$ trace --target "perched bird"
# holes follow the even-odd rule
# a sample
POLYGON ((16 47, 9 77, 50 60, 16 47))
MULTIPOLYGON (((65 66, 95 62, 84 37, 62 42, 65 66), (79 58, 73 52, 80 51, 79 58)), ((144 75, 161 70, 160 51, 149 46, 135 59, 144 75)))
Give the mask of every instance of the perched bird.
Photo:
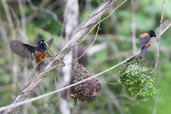
POLYGON ((17 55, 23 58, 30 59, 34 60, 35 59, 37 64, 36 69, 36 71, 40 71, 43 68, 44 64, 43 59, 48 56, 49 56, 48 52, 47 51, 47 44, 50 47, 53 42, 53 39, 51 39, 47 42, 43 41, 45 40, 40 40, 37 42, 37 46, 33 46, 29 44, 26 44, 20 41, 16 40, 11 41, 10 46, 11 50, 17 55))
POLYGON ((150 45, 150 41, 152 37, 156 37, 156 33, 152 30, 149 30, 149 31, 140 35, 139 42, 141 47, 141 51, 140 55, 145 55, 147 53, 147 49, 150 45))

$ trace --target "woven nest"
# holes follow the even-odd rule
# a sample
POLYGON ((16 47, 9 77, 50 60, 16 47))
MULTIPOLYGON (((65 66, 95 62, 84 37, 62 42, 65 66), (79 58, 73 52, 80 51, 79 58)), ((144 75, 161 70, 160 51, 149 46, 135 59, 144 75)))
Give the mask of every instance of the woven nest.
POLYGON ((123 84, 125 85, 130 95, 136 98, 137 99, 141 99, 145 98, 152 97, 155 95, 156 95, 157 91, 156 87, 157 81, 153 76, 153 70, 150 68, 142 66, 140 62, 136 60, 132 60, 134 61, 128 62, 121 67, 120 72, 120 79, 122 83, 123 84))
MULTIPOLYGON (((100 95, 101 85, 98 80, 93 78, 94 79, 88 80, 71 88, 71 93, 76 100, 79 100, 83 102, 91 103, 93 101, 100 95)), ((92 76, 92 72, 91 74, 86 68, 81 65, 77 62, 77 61, 73 63, 74 69, 74 80, 73 78, 72 83, 75 83, 85 79, 91 76, 92 76)))

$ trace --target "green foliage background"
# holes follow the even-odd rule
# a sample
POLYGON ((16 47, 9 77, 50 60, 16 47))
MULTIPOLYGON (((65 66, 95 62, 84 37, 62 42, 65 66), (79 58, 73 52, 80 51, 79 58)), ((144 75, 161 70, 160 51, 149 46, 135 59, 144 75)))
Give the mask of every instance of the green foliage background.
MULTIPOLYGON (((170 40, 171 32, 170 28, 161 36, 161 49, 157 74, 157 78, 159 79, 158 92, 157 96, 152 99, 148 99, 137 101, 128 96, 123 85, 117 83, 119 79, 119 72, 120 68, 116 68, 116 69, 106 73, 98 78, 104 86, 105 85, 111 91, 114 98, 109 98, 103 87, 101 94, 98 99, 90 104, 82 103, 78 106, 74 106, 74 102, 71 98, 70 106, 73 113, 81 112, 81 114, 107 114, 111 113, 110 108, 117 114, 120 114, 118 107, 111 102, 119 102, 121 108, 125 114, 152 114, 156 110, 157 114, 171 114, 171 90, 170 86, 171 82, 171 38, 170 40)), ((116 64, 132 55, 132 42, 127 42, 131 40, 131 5, 130 1, 128 1, 120 8, 108 19, 101 23, 99 34, 100 37, 109 34, 113 35, 111 39, 104 37, 100 40, 98 38, 95 44, 107 43, 107 49, 101 51, 88 58, 88 63, 86 67, 95 74, 104 70, 116 64), (120 36, 124 40, 116 40, 120 36)), ((19 57, 14 56, 8 49, 9 47, 9 43, 12 39, 8 23, 2 2, 0 2, 0 75, 0 106, 8 105, 11 101, 13 96, 18 94, 23 80, 22 75, 23 71, 24 60, 19 57), (14 60, 17 60, 17 64, 19 68, 17 87, 16 91, 14 94, 12 90, 13 79, 11 66, 14 64, 14 60), (2 27, 4 27, 7 34, 7 40, 4 40, 2 33, 2 27)), ((39 6, 44 1, 44 9, 49 9, 57 16, 57 20, 50 14, 44 11, 39 11, 33 19, 26 22, 26 31, 28 38, 25 40, 23 36, 18 32, 16 39, 34 44, 41 37, 46 40, 52 37, 54 38, 54 43, 51 50, 55 55, 62 48, 64 43, 63 22, 64 3, 59 0, 55 6, 51 9, 50 4, 54 4, 55 0, 47 0, 45 1, 37 0, 32 2, 35 6, 39 6)), ((150 29, 156 30, 160 23, 162 0, 137 0, 135 15, 136 31, 136 37, 138 38, 140 34, 149 30, 150 29)), ((28 112, 32 114, 43 113, 48 113, 52 114, 59 113, 59 102, 57 94, 37 101, 36 101, 29 105, 28 112)), ((79 19, 80 23, 88 17, 103 1, 101 0, 80 0, 80 14, 79 19)), ((51 73, 35 90, 31 96, 34 97, 52 91, 56 89, 54 80, 56 73, 51 73)), ((150 67, 154 68, 157 43, 155 41, 151 46, 143 64, 150 67)), ((7 1, 10 11, 14 11, 18 20, 21 21, 21 15, 16 1, 7 1)), ((171 0, 166 0, 166 3, 164 17, 164 21, 169 20, 171 21, 171 0)), ((26 2, 24 8, 24 12, 26 16, 26 19, 36 11, 26 2)), ((89 46, 92 39, 88 38, 82 43, 85 47, 89 46)), ((33 69, 32 62, 28 61, 27 69, 29 73, 33 69)), ((18 25, 14 17, 12 18, 15 30, 17 28, 21 29, 20 25, 18 25)), ((20 107, 19 113, 23 114, 23 109, 20 107)), ((92 31, 91 35, 94 35, 96 31, 92 31)), ((105 17, 110 13, 106 12, 105 17)), ((139 47, 138 42, 136 47, 139 47)))

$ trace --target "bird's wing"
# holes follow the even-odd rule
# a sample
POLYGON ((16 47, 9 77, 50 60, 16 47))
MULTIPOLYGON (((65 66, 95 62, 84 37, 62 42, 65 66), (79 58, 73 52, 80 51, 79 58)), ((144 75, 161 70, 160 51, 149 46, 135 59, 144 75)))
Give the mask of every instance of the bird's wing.
POLYGON ((47 41, 48 46, 50 47, 51 46, 53 42, 53 38, 51 38, 51 39, 47 41))
POLYGON ((24 58, 31 59, 33 60, 34 58, 33 52, 35 51, 35 47, 28 44, 23 43, 23 42, 17 40, 13 40, 10 44, 10 47, 13 52, 17 55, 24 58))
POLYGON ((150 35, 148 35, 144 37, 140 37, 139 40, 139 41, 141 48, 145 46, 145 43, 146 45, 151 38, 150 35))

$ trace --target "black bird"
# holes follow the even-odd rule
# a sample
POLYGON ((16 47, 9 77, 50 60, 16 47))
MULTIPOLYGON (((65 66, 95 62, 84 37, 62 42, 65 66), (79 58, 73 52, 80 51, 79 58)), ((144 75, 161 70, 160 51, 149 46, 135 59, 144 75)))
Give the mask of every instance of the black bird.
POLYGON ((24 43, 18 40, 15 40, 11 41, 10 46, 11 50, 17 55, 23 58, 30 59, 34 60, 35 59, 37 64, 36 71, 40 71, 43 68, 44 64, 43 59, 49 55, 47 51, 47 44, 50 47, 53 42, 53 39, 51 39, 47 42, 43 41, 45 40, 40 40, 37 42, 37 46, 33 46, 29 44, 24 43))
POLYGON ((152 30, 149 30, 149 31, 140 35, 139 42, 141 47, 141 51, 140 55, 145 55, 147 53, 147 49, 150 45, 150 41, 152 37, 156 37, 156 33, 152 30))

